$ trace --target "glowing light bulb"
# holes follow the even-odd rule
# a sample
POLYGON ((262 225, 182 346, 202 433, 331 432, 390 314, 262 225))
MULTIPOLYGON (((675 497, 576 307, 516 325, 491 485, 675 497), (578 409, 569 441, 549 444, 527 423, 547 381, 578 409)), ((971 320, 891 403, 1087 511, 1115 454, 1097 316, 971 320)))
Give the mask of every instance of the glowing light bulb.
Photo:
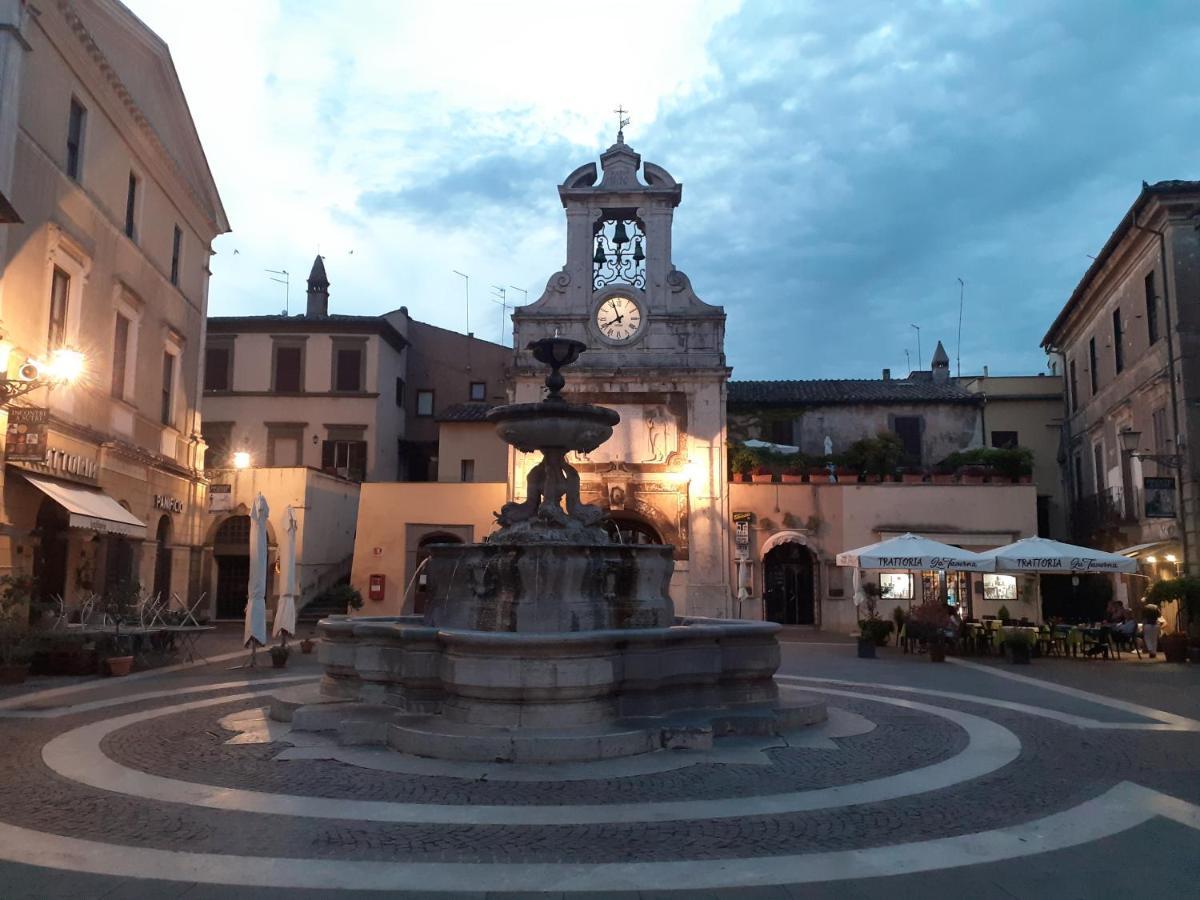
POLYGON ((233 454, 233 464, 236 469, 245 469, 250 467, 251 463, 251 457, 249 453, 245 451, 238 451, 233 454))
POLYGON ((59 348, 53 354, 45 369, 47 376, 54 380, 69 383, 77 381, 82 375, 85 369, 85 357, 79 351, 67 348, 59 348))

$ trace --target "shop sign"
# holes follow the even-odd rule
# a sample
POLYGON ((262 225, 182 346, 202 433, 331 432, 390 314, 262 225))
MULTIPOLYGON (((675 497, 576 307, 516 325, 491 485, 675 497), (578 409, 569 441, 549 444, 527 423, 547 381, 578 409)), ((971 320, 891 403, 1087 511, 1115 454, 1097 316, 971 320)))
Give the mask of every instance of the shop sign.
POLYGON ((1144 489, 1145 517, 1150 518, 1176 518, 1177 514, 1176 503, 1176 483, 1174 477, 1144 477, 1144 489))
POLYGON ((753 517, 753 513, 747 512, 734 512, 732 517, 735 525, 735 544, 737 548, 744 555, 748 551, 750 540, 750 527, 753 517))
POLYGON ((183 502, 173 497, 166 495, 156 494, 154 497, 154 508, 173 513, 182 513, 184 508, 183 502))
POLYGON ((233 508, 232 497, 232 485, 228 484, 211 484, 209 487, 209 512, 215 512, 228 511, 233 508))
POLYGON ((49 413, 47 408, 11 408, 8 413, 8 418, 5 453, 7 461, 17 461, 42 462, 46 459, 46 435, 49 413))
POLYGON ((42 458, 17 463, 22 468, 63 478, 83 479, 94 482, 98 478, 99 466, 95 459, 71 453, 55 448, 50 448, 45 450, 42 458))

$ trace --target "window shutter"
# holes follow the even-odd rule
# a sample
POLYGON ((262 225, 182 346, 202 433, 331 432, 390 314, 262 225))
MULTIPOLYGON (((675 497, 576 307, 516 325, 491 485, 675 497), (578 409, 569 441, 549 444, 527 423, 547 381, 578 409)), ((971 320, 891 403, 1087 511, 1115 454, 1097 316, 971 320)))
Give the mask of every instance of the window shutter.
POLYGON ((334 442, 329 440, 322 441, 322 455, 321 466, 322 470, 331 473, 335 470, 335 451, 334 442))
POLYGON ((349 443, 349 461, 350 477, 354 480, 365 480, 367 445, 365 441, 354 441, 349 443))

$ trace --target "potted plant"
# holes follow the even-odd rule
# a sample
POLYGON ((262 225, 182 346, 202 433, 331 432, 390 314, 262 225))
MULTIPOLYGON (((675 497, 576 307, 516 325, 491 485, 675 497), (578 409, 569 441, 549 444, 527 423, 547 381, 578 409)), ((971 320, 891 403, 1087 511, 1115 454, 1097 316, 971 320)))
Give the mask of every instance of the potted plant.
POLYGON ((1016 629, 1008 633, 1005 639, 1005 644, 1012 664, 1030 664, 1034 642, 1034 636, 1031 632, 1020 629, 1016 629))
POLYGON ((904 457, 903 441, 894 432, 882 431, 873 437, 864 438, 854 442, 847 450, 844 457, 845 464, 857 471, 867 480, 888 481, 904 457))
POLYGON ((269 650, 274 668, 285 668, 290 654, 290 650, 285 644, 277 644, 271 646, 269 650))
POLYGON ((858 656, 862 658, 876 658, 875 647, 886 647, 893 623, 880 618, 878 614, 878 600, 887 593, 875 581, 862 584, 860 589, 865 598, 863 605, 866 617, 859 620, 858 656))
POLYGON ((897 605, 892 612, 892 617, 896 638, 897 646, 899 646, 902 632, 907 618, 907 614, 901 606, 897 605))
POLYGON ((141 594, 141 584, 135 580, 126 580, 118 583, 105 592, 101 605, 106 617, 114 628, 105 656, 105 666, 109 676, 121 676, 128 675, 132 669, 134 660, 131 637, 121 633, 122 626, 131 623, 136 615, 137 604, 141 594))
POLYGON ((8 575, 0 579, 0 684, 22 684, 28 674, 30 661, 32 657, 32 639, 28 624, 29 611, 32 598, 32 580, 23 575, 8 575))
POLYGON ((742 446, 737 446, 730 455, 730 466, 738 482, 749 483, 751 479, 751 473, 759 461, 751 449, 742 446))
POLYGON ((785 468, 780 477, 782 483, 789 484, 797 484, 802 483, 804 475, 804 470, 796 466, 790 466, 785 468))
POLYGON ((751 477, 751 481, 756 484, 771 483, 773 480, 773 473, 769 468, 763 465, 759 465, 754 468, 751 477))
POLYGON ((301 652, 306 655, 311 653, 315 646, 315 642, 310 636, 309 638, 305 638, 300 641, 301 652))
POLYGON ((849 484, 857 484, 860 480, 860 475, 857 469, 845 466, 839 466, 836 470, 836 476, 838 483, 849 484))
POLYGON ((1157 605, 1169 601, 1178 601, 1178 606, 1174 633, 1160 636, 1158 642, 1168 662, 1185 662, 1188 656, 1189 628, 1197 628, 1200 624, 1200 576, 1189 576, 1160 580, 1152 585, 1146 596, 1149 602, 1157 605))
POLYGON ((902 467, 899 471, 902 483, 907 484, 918 484, 923 483, 926 475, 925 471, 918 467, 902 467))
POLYGON ((966 465, 958 468, 957 473, 960 483, 966 485, 981 485, 987 482, 989 471, 986 466, 976 465, 966 465))
POLYGON ((944 485, 955 484, 957 480, 956 469, 943 463, 935 466, 931 473, 931 480, 933 484, 944 485))
POLYGON ((913 608, 910 612, 908 621, 910 626, 916 625, 927 642, 931 662, 945 662, 945 630, 949 625, 950 608, 940 600, 931 600, 913 608))

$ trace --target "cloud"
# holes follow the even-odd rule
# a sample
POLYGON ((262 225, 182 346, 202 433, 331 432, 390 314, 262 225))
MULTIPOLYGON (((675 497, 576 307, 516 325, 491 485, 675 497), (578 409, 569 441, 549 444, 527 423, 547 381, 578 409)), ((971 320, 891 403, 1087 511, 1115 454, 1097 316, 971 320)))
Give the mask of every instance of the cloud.
POLYGON ((845 5, 833 16, 825 3, 644 5, 614 43, 610 21, 592 5, 548 2, 536 5, 368 2, 353 5, 132 0, 131 6, 170 43, 235 232, 217 242, 210 302, 214 313, 275 311, 283 298, 263 268, 306 270, 318 248, 327 258, 335 310, 376 313, 403 304, 436 325, 466 327, 456 269, 472 274, 471 326, 500 336, 500 310, 486 300, 490 285, 521 285, 535 293, 562 263, 566 229, 555 185, 611 142, 617 101, 635 109, 627 137, 644 158, 664 166, 685 185, 673 244, 676 261, 705 300, 726 306, 728 358, 741 378, 869 376, 917 357, 912 322, 921 326, 924 364, 939 337, 956 358, 960 275, 966 281, 962 371, 1033 372, 1044 367, 1039 338, 1145 180, 1196 177, 1200 111, 1188 78, 1200 34, 1190 1, 1099 5, 1086 1, 898 4, 876 0, 845 5))

